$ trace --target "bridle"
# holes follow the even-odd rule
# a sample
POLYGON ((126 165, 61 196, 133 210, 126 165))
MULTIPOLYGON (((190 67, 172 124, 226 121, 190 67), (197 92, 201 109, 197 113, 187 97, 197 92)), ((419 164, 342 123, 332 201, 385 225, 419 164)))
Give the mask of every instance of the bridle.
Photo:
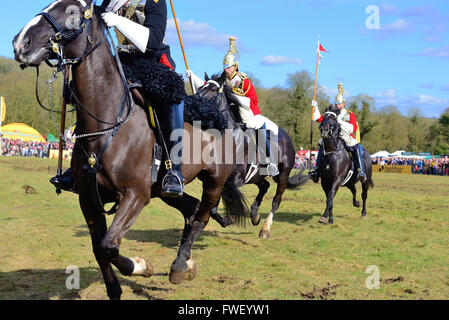
MULTIPOLYGON (((335 145, 337 146, 337 150, 327 152, 324 147, 324 142, 323 145, 324 156, 331 154, 337 154, 340 149, 338 147, 338 138, 336 142, 336 140, 334 136, 334 130, 333 126, 330 126, 330 129, 325 137, 322 138, 324 139, 328 139, 332 140, 335 145)), ((337 120, 337 114, 333 112, 329 111, 328 111, 323 115, 329 115, 334 116, 337 120)), ((328 119, 324 119, 327 121, 328 121, 328 119)), ((337 129, 338 131, 338 128, 337 129)))
MULTIPOLYGON (((80 19, 79 23, 80 27, 76 30, 61 27, 53 17, 48 12, 42 12, 36 15, 41 16, 48 22, 55 32, 49 39, 48 45, 50 45, 58 61, 56 65, 51 64, 48 58, 45 62, 51 67, 56 68, 53 79, 50 80, 54 81, 57 77, 57 73, 64 71, 71 66, 81 63, 101 45, 105 42, 107 35, 114 43, 108 29, 100 41, 93 45, 92 32, 92 20, 96 6, 93 4, 97 1, 93 0, 91 4, 84 7, 83 15, 80 19), (86 47, 82 55, 73 59, 69 59, 64 56, 64 47, 79 37, 85 30, 87 35, 86 47)), ((79 108, 83 109, 88 115, 100 123, 113 126, 109 128, 98 132, 79 135, 74 137, 78 141, 82 138, 86 138, 110 134, 100 151, 94 156, 97 164, 112 140, 116 135, 120 127, 128 121, 132 115, 134 110, 131 93, 120 61, 115 46, 111 46, 114 48, 114 55, 111 51, 110 46, 108 46, 109 51, 116 61, 121 78, 125 91, 120 110, 116 118, 116 122, 107 122, 92 114, 81 102, 76 96, 72 89, 68 84, 69 72, 65 72, 64 80, 63 93, 68 89, 76 101, 76 108, 67 112, 71 112, 79 108), (126 105, 128 110, 125 118, 124 116, 126 105)), ((36 95, 37 99, 41 107, 48 111, 54 111, 43 106, 39 99, 38 87, 39 70, 37 66, 36 95)), ((89 156, 87 152, 82 148, 84 153, 89 156)), ((59 113, 64 113, 64 110, 59 113)))

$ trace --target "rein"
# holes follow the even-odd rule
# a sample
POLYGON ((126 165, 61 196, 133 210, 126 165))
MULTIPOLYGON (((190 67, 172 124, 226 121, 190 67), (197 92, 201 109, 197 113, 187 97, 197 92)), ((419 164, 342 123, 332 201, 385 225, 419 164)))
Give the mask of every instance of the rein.
MULTIPOLYGON (((74 32, 69 29, 60 27, 54 18, 49 14, 45 12, 41 12, 36 16, 43 16, 52 27, 56 33, 54 36, 50 37, 49 42, 54 52, 57 56, 58 64, 53 66, 48 60, 44 61, 51 67, 58 68, 54 73, 53 78, 47 81, 50 85, 57 79, 57 73, 61 72, 70 66, 81 63, 101 45, 102 45, 106 38, 106 34, 97 44, 93 45, 91 33, 92 19, 95 5, 91 4, 90 6, 85 7, 84 15, 80 21, 81 26, 74 32), (87 35, 87 43, 83 54, 77 58, 71 59, 64 58, 63 48, 71 42, 78 38, 86 29, 87 35)), ((113 127, 99 132, 73 136, 77 139, 107 134, 112 132, 112 137, 114 137, 120 126, 126 123, 130 118, 134 109, 132 102, 131 94, 119 59, 116 50, 114 55, 111 53, 119 67, 121 77, 126 93, 123 99, 121 109, 117 117, 117 121, 113 123, 102 120, 98 117, 92 114, 81 102, 68 84, 68 78, 64 77, 63 93, 68 89, 76 102, 76 106, 82 109, 91 117, 95 120, 101 123, 114 126, 113 127), (127 104, 130 106, 126 118, 123 119, 124 110, 127 104)), ((36 97, 40 106, 47 111, 52 112, 63 113, 60 111, 54 111, 53 104, 51 109, 44 107, 39 98, 38 84, 39 70, 37 66, 36 93, 36 97)), ((108 29, 107 30, 109 38, 113 41, 108 29)), ((65 112, 74 112, 77 108, 65 112)), ((110 143, 107 141, 106 146, 110 143)))
MULTIPOLYGON (((340 151, 344 149, 344 146, 343 148, 339 148, 338 145, 339 147, 338 139, 337 142, 333 136, 333 130, 331 126, 331 129, 327 137, 323 137, 323 139, 329 139, 333 141, 333 142, 337 147, 337 150, 333 151, 326 151, 323 142, 323 148, 324 156, 330 155, 332 154, 336 154, 340 151)), ((324 115, 331 115, 335 117, 336 119, 338 118, 336 113, 329 111, 328 111, 324 113, 326 114, 324 115)))

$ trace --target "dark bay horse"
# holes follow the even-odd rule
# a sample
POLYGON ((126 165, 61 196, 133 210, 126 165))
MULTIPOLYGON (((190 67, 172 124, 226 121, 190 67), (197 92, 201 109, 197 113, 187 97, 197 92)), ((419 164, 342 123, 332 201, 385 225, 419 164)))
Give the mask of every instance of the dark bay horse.
MULTIPOLYGON (((148 123, 148 109, 139 106, 139 99, 131 99, 126 82, 111 51, 111 45, 105 34, 105 26, 101 17, 101 8, 94 6, 91 0, 59 0, 52 3, 26 25, 13 41, 15 58, 24 67, 38 67, 42 62, 55 57, 55 51, 62 62, 72 65, 73 86, 77 95, 77 135, 93 134, 85 138, 78 138, 75 143, 71 166, 79 191, 79 203, 90 232, 94 254, 102 272, 109 298, 118 300, 123 292, 111 266, 115 265, 123 275, 152 276, 152 266, 147 260, 140 258, 129 259, 119 254, 121 240, 134 223, 142 209, 149 204, 151 197, 159 196, 160 186, 159 182, 152 185, 151 172, 152 153, 156 135, 148 123), (92 198, 85 168, 95 165, 95 157, 101 153, 101 170, 96 174, 99 194, 104 203, 116 202, 118 207, 111 225, 107 228, 105 217, 92 198)), ((172 264, 169 278, 172 283, 180 283, 186 279, 191 280, 195 275, 197 266, 191 257, 191 249, 195 240, 208 223, 211 210, 217 203, 222 193, 227 194, 225 204, 234 207, 230 212, 239 222, 244 218, 245 210, 240 193, 229 178, 233 171, 235 164, 215 161, 192 164, 194 127, 186 122, 183 138, 183 158, 182 173, 188 183, 198 177, 203 181, 203 194, 200 202, 185 193, 182 199, 162 199, 185 214, 185 227, 176 259, 172 264)), ((213 153, 224 153, 223 136, 212 136, 200 130, 206 137, 201 140, 200 152, 206 148, 213 153)))
MULTIPOLYGON (((257 169, 258 164, 256 158, 257 150, 251 138, 255 136, 254 130, 247 130, 243 132, 239 124, 241 121, 238 111, 240 103, 232 93, 232 88, 228 85, 224 84, 226 75, 223 73, 220 75, 213 75, 211 80, 206 74, 206 85, 199 89, 199 93, 208 98, 215 98, 220 92, 220 88, 222 88, 220 103, 218 103, 219 109, 227 120, 229 129, 233 129, 237 146, 236 153, 243 155, 243 162, 237 163, 233 176, 235 185, 241 187, 246 184, 255 184, 259 190, 258 194, 251 206, 251 220, 253 225, 259 225, 261 217, 258 211, 264 196, 270 187, 270 183, 267 179, 266 175, 261 174, 261 170, 257 169)), ((276 147, 271 150, 278 150, 278 164, 279 174, 272 178, 277 185, 276 193, 272 202, 272 209, 265 222, 260 232, 259 237, 265 239, 270 237, 274 214, 278 209, 282 200, 282 196, 286 189, 297 190, 302 186, 306 184, 308 180, 308 175, 301 172, 291 177, 290 173, 295 163, 295 150, 292 142, 289 136, 283 129, 279 127, 277 141, 271 141, 272 145, 276 143, 276 147)), ((233 223, 226 217, 221 217, 218 213, 218 205, 212 209, 212 217, 225 227, 233 223)))
MULTIPOLYGON (((333 200, 340 186, 345 186, 351 190, 353 197, 353 206, 360 208, 360 203, 356 198, 356 184, 359 180, 358 175, 353 166, 350 154, 347 150, 343 141, 340 137, 340 126, 337 120, 339 110, 331 105, 327 110, 320 125, 320 129, 324 151, 321 178, 321 184, 326 196, 326 208, 324 213, 319 222, 325 224, 333 224, 333 200)), ((366 202, 369 188, 375 186, 372 177, 372 165, 369 153, 364 149, 362 157, 367 179, 362 185, 362 194, 363 206, 361 214, 364 220, 366 217, 366 202)))

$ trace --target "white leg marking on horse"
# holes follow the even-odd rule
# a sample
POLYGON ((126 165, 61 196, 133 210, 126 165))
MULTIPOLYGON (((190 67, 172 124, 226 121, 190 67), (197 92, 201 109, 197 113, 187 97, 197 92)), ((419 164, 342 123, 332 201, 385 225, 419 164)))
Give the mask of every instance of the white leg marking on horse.
POLYGON ((186 263, 189 269, 192 269, 194 266, 194 261, 191 259, 190 259, 186 261, 186 263))
POLYGON ((130 258, 131 261, 133 261, 134 265, 133 275, 140 275, 144 274, 147 269, 147 266, 145 260, 141 258, 130 258))
POLYGON ((265 225, 267 230, 270 230, 273 222, 273 216, 274 216, 273 212, 270 212, 269 216, 267 218, 265 225))

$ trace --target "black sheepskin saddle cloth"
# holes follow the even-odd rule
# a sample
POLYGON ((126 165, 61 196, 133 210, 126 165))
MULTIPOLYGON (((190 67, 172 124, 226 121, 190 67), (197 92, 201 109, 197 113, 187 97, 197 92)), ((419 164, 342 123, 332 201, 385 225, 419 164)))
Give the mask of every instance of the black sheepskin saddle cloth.
POLYGON ((143 87, 143 93, 153 107, 163 112, 163 109, 175 104, 179 104, 183 99, 185 104, 184 111, 184 121, 193 124, 194 121, 200 121, 202 130, 212 129, 216 129, 223 133, 227 127, 227 122, 214 103, 197 94, 190 96, 186 94, 182 76, 166 66, 160 63, 153 57, 140 52, 138 53, 120 53, 119 57, 121 61, 126 78, 133 83, 140 83, 143 87))

